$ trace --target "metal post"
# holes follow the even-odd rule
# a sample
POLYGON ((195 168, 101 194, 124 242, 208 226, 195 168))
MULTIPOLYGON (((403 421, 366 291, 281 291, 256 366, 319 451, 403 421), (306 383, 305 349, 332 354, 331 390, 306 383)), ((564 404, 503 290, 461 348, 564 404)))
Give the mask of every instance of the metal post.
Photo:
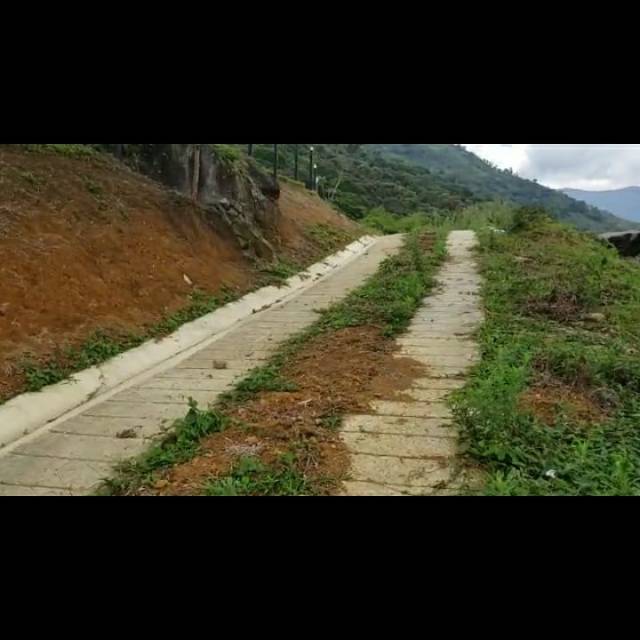
POLYGON ((309 150, 310 150, 310 155, 309 176, 309 189, 313 191, 313 170, 314 164, 313 160, 314 154, 314 148, 312 145, 309 150))
POLYGON ((294 177, 296 181, 299 179, 299 145, 295 143, 294 148, 294 177))
POLYGON ((274 144, 274 162, 273 167, 274 175, 274 179, 277 183, 278 179, 279 159, 279 146, 278 144, 274 144))
POLYGON ((200 174, 201 154, 201 144, 195 145, 193 164, 192 196, 193 201, 197 201, 198 197, 199 189, 200 174))
POLYGON ((253 156, 254 146, 253 144, 249 144, 248 147, 248 154, 251 158, 253 156))

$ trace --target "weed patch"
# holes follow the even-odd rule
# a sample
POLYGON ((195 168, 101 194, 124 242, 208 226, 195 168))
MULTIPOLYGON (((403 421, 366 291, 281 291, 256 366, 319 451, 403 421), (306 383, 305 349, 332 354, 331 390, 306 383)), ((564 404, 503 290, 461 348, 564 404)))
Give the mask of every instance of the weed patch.
POLYGON ((81 158, 94 157, 100 154, 98 151, 90 145, 82 144, 26 144, 24 145, 20 145, 28 151, 39 153, 54 153, 68 157, 81 158))
POLYGON ((64 349, 53 358, 45 362, 37 362, 27 359, 22 365, 20 374, 25 378, 27 391, 34 392, 67 379, 75 373, 93 366, 99 365, 120 354, 143 344, 146 340, 163 337, 175 331, 183 325, 214 311, 221 305, 233 299, 233 293, 228 291, 219 296, 213 296, 197 291, 192 294, 189 305, 166 318, 142 334, 121 334, 98 331, 80 346, 64 349))
POLYGON ((199 409, 195 402, 191 401, 189 410, 185 418, 176 422, 170 435, 162 442, 154 446, 148 453, 137 459, 121 465, 113 479, 107 481, 101 492, 107 494, 116 494, 125 495, 138 486, 150 480, 153 476, 158 471, 185 461, 193 457, 199 449, 199 443, 206 436, 224 431, 228 424, 227 418, 216 411, 199 409))
POLYGON ((316 224, 306 230, 307 235, 315 242, 324 253, 328 254, 333 252, 339 248, 345 246, 350 242, 354 240, 354 234, 344 229, 326 224, 316 224))
POLYGON ((276 463, 266 464, 256 457, 244 457, 237 462, 228 476, 214 480, 208 483, 204 490, 206 496, 303 496, 312 494, 313 490, 309 482, 296 466, 296 457, 292 454, 284 454, 276 463))
POLYGON ((144 341, 144 337, 129 334, 113 335, 102 332, 97 332, 79 347, 63 350, 56 358, 44 363, 40 363, 27 360, 22 366, 22 374, 25 378, 27 391, 36 392, 47 386, 61 382, 69 378, 72 374, 90 367, 98 365, 116 356, 125 351, 140 345, 144 341))

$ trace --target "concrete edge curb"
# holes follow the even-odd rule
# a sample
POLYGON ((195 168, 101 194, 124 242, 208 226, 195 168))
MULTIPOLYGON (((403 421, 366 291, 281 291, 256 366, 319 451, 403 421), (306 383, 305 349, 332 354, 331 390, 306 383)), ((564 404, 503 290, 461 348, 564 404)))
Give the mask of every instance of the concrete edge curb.
POLYGON ((379 238, 374 236, 364 236, 339 252, 330 256, 301 273, 288 279, 284 287, 265 287, 192 322, 184 325, 174 333, 159 341, 151 340, 100 365, 75 374, 68 380, 45 388, 38 392, 19 395, 0 406, 0 450, 69 413, 75 409, 108 393, 127 381, 140 376, 228 330, 243 320, 294 297, 337 269, 345 266, 372 247, 379 238))

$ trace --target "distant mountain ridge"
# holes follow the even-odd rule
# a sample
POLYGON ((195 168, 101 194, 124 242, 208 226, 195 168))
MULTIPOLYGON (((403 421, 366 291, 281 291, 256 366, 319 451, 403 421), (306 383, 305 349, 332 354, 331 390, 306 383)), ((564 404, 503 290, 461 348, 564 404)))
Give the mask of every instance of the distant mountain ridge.
POLYGON ((588 203, 588 204, 608 211, 614 214, 635 222, 640 222, 640 186, 633 186, 625 188, 601 191, 596 191, 573 189, 563 189, 562 192, 574 199, 588 203))
POLYGON ((608 212, 581 201, 576 200, 564 193, 548 188, 533 181, 522 178, 509 170, 502 170, 472 153, 461 145, 447 144, 375 144, 364 146, 384 156, 403 159, 410 163, 427 169, 435 176, 445 179, 471 191, 475 196, 485 199, 498 199, 511 201, 523 205, 538 205, 546 207, 562 221, 574 224, 581 229, 597 232, 627 230, 634 225, 608 212))

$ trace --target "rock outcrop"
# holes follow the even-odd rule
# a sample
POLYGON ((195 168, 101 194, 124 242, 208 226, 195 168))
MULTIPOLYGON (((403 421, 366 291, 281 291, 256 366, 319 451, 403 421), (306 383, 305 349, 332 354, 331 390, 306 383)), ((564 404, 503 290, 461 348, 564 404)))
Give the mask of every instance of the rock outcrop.
POLYGON ((277 203, 280 192, 278 183, 254 164, 251 160, 223 145, 201 144, 148 144, 144 145, 104 145, 119 156, 124 158, 142 172, 185 195, 192 197, 202 206, 225 219, 233 230, 243 249, 254 257, 270 259, 276 254, 268 238, 274 236, 279 214, 277 203))
POLYGON ((635 257, 640 256, 640 231, 630 231, 628 232, 603 234, 601 238, 605 240, 618 249, 621 255, 628 257, 635 257))

